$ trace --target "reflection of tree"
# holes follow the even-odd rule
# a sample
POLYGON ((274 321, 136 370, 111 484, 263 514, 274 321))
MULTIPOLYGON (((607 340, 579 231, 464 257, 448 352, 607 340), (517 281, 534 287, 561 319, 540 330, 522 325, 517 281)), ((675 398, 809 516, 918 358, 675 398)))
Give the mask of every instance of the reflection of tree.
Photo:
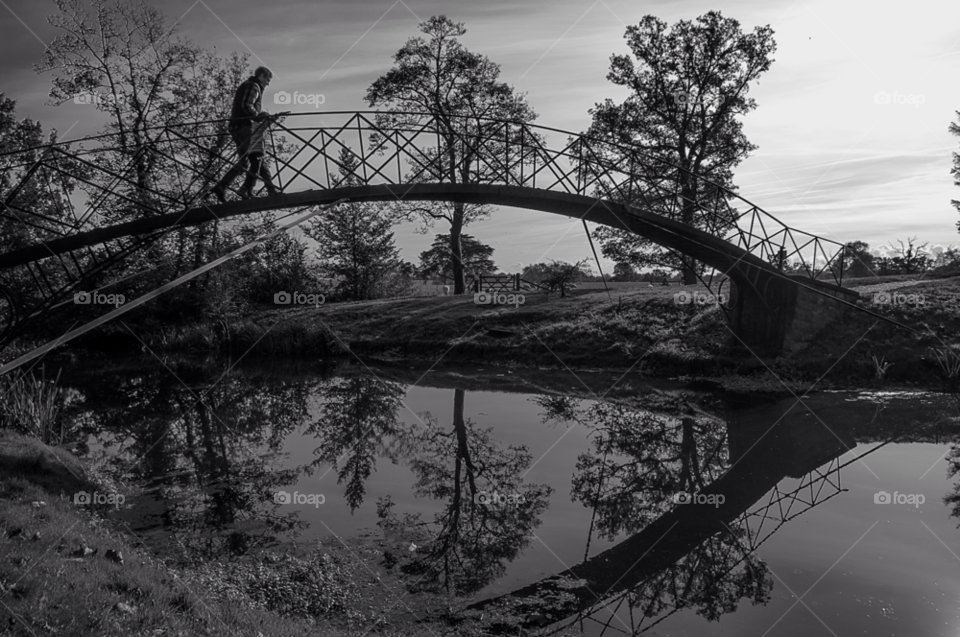
POLYGON ((277 515, 275 505, 264 511, 261 503, 272 500, 272 493, 296 480, 302 469, 275 469, 270 458, 280 450, 287 435, 306 419, 310 383, 288 384, 261 383, 238 372, 225 376, 220 369, 187 364, 171 364, 171 368, 113 376, 110 384, 96 381, 78 384, 86 404, 73 415, 85 432, 100 438, 106 449, 121 446, 113 461, 113 473, 144 488, 137 498, 136 519, 130 521, 133 530, 143 533, 159 527, 175 533, 181 546, 193 557, 237 555, 274 541, 275 534, 297 528, 296 513, 277 515))
POLYGON ((460 594, 475 592, 505 572, 507 562, 516 558, 529 543, 532 530, 540 524, 539 516, 545 509, 552 489, 546 485, 524 484, 522 476, 533 459, 524 446, 511 446, 506 450, 499 449, 489 429, 479 429, 463 416, 464 390, 456 389, 454 396, 453 429, 443 429, 431 415, 425 414, 424 423, 415 425, 403 437, 403 454, 418 479, 413 489, 417 495, 447 502, 446 506, 434 515, 432 523, 422 523, 420 514, 397 516, 392 510, 394 503, 387 497, 379 502, 378 511, 382 525, 388 533, 421 542, 413 554, 406 551, 401 571, 416 577, 411 590, 445 591, 460 594), (484 495, 522 496, 523 502, 511 504, 480 503, 484 495))
POLYGON ((372 472, 377 456, 383 454, 386 438, 396 436, 398 429, 397 415, 404 389, 402 385, 373 378, 335 379, 321 387, 320 392, 325 399, 318 418, 305 433, 315 435, 319 444, 315 452, 318 460, 313 464, 328 463, 337 470, 338 484, 348 481, 344 496, 353 511, 362 504, 365 493, 364 484, 372 472), (340 464, 342 455, 347 458, 340 464))
MULTIPOLYGON (((726 424, 717 418, 685 408, 681 414, 633 409, 622 404, 597 401, 585 409, 572 400, 560 406, 554 398, 540 401, 549 416, 579 423, 596 431, 593 453, 580 454, 573 480, 573 498, 594 509, 596 530, 611 541, 622 533, 635 533, 674 506, 672 495, 678 492, 701 492, 727 468, 726 424)), ((747 597, 755 604, 768 602, 773 583, 764 562, 742 550, 737 538, 726 532, 707 539, 689 554, 635 587, 629 592, 631 604, 647 617, 654 617, 669 609, 696 608, 698 614, 713 620, 736 609, 740 599, 747 597)))
POLYGON ((621 404, 598 401, 587 407, 582 407, 579 401, 551 397, 536 399, 544 409, 546 418, 578 423, 595 432, 594 452, 580 454, 573 480, 573 498, 595 509, 596 527, 599 533, 611 540, 621 533, 634 533, 673 506, 672 495, 678 492, 699 492, 727 467, 726 426, 721 420, 686 408, 681 414, 633 409, 621 404))

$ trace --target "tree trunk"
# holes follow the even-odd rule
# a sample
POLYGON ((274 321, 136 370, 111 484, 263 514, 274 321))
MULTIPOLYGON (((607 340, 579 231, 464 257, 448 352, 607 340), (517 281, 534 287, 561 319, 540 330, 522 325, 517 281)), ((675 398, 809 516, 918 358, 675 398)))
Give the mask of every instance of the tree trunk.
POLYGON ((453 223, 451 224, 450 241, 451 262, 454 281, 454 295, 460 295, 464 294, 466 290, 465 279, 465 270, 463 265, 461 239, 464 217, 464 204, 457 201, 454 205, 453 223))
MULTIPOLYGON (((696 190, 685 178, 681 188, 682 209, 681 212, 681 222, 694 226, 694 219, 696 208, 696 190)), ((683 284, 688 285, 696 284, 698 281, 696 274, 698 270, 698 262, 693 258, 685 255, 681 257, 684 265, 682 270, 683 284)))
MULTIPOLYGON (((455 389, 454 404, 454 412, 453 425, 457 440, 457 461, 459 466, 461 459, 467 471, 467 480, 470 486, 471 496, 476 496, 477 492, 476 481, 476 471, 471 458, 464 416, 465 391, 462 389, 455 389)), ((459 478, 456 482, 459 491, 459 478)))

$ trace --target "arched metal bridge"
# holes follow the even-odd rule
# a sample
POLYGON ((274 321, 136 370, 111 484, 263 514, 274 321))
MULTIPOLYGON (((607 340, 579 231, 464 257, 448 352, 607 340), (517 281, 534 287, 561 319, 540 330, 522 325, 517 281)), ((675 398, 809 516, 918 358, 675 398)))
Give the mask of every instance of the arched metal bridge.
POLYGON ((722 273, 772 312, 770 282, 784 280, 783 263, 794 262, 810 283, 826 277, 839 287, 843 270, 833 267, 843 245, 788 226, 753 203, 696 175, 704 194, 694 202, 680 192, 680 168, 639 149, 529 123, 470 117, 437 117, 420 113, 327 112, 291 114, 270 124, 268 152, 282 194, 216 204, 208 197, 209 189, 236 159, 222 119, 92 137, 0 154, 4 175, 0 224, 3 229, 0 268, 0 348, 20 334, 28 321, 72 302, 76 291, 102 290, 130 277, 130 264, 160 242, 176 242, 178 229, 268 210, 303 208, 345 200, 393 203, 416 200, 496 204, 540 210, 635 232, 666 248, 706 264, 710 284, 714 272, 722 273), (350 175, 343 175, 342 150, 348 149, 357 162, 350 175), (697 211, 695 226, 677 221, 681 208, 697 211))

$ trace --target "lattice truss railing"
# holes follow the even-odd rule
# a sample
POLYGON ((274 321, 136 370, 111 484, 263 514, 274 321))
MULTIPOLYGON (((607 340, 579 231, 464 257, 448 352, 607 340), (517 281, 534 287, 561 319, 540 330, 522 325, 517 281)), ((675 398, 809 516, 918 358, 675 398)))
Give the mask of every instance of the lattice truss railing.
POLYGON ((793 263, 798 271, 812 277, 831 276, 840 285, 843 270, 834 266, 843 244, 789 227, 759 207, 733 192, 638 149, 565 131, 518 122, 462 117, 443 122, 430 116, 412 117, 408 114, 373 117, 358 112, 340 127, 278 126, 302 144, 292 160, 299 165, 286 177, 291 180, 304 179, 311 187, 328 188, 332 182, 306 174, 313 163, 322 158, 325 176, 339 166, 329 150, 358 149, 357 177, 364 183, 410 184, 419 182, 460 183, 467 182, 531 187, 601 198, 629 204, 679 220, 691 215, 700 228, 720 237, 776 266, 793 263), (684 196, 681 184, 685 182, 700 185, 698 197, 684 196), (566 144, 548 147, 548 138, 567 137, 566 144))
MULTIPOLYGON (((685 558, 677 570, 685 572, 686 581, 699 581, 700 585, 708 578, 718 582, 747 562, 768 539, 786 523, 843 492, 841 484, 841 470, 864 455, 843 463, 839 457, 805 475, 786 489, 781 489, 782 482, 766 495, 761 504, 739 516, 728 525, 728 530, 708 539, 720 555, 716 562, 727 565, 724 570, 697 577, 696 571, 702 564, 694 558, 685 558)), ((694 600, 688 600, 674 587, 659 587, 655 581, 661 574, 656 574, 650 580, 611 596, 578 615, 533 634, 548 635, 556 634, 577 623, 589 635, 623 634, 630 635, 645 633, 679 611, 696 607, 694 600), (652 597, 651 590, 658 591, 652 597)), ((692 590, 687 593, 692 597, 702 591, 692 590)))
MULTIPOLYGON (((789 227, 744 198, 640 150, 532 124, 471 117, 437 117, 413 113, 334 112, 293 114, 261 125, 269 127, 268 153, 280 187, 287 193, 349 185, 440 183, 447 184, 477 183, 532 187, 623 202, 678 219, 694 214, 695 226, 712 233, 780 268, 789 260, 799 264, 799 271, 813 277, 829 274, 840 284, 843 270, 832 267, 843 245, 789 227), (681 183, 698 182, 700 196, 684 196, 681 183), (348 150, 356 166, 349 172, 341 161, 348 150)), ((206 206, 218 214, 208 195, 210 187, 237 158, 223 121, 209 121, 149 129, 136 134, 112 134, 0 154, 3 178, 0 182, 0 225, 4 229, 2 253, 107 226, 206 206)), ((154 255, 169 254, 162 246, 178 236, 170 229, 114 239, 19 264, 29 275, 13 278, 0 269, 0 314, 7 313, 7 325, 36 315, 69 301, 70 294, 86 286, 113 283, 106 274, 123 260, 145 269, 156 264, 143 257, 152 249, 154 255), (24 279, 33 283, 23 290, 24 279)))

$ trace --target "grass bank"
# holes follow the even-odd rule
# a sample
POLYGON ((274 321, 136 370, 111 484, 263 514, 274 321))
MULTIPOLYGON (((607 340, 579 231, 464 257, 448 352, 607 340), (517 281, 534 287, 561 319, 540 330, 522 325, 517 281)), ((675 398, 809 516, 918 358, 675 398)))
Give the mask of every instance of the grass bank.
POLYGON ((281 356, 290 355, 360 357, 366 360, 478 363, 517 367, 568 367, 582 369, 627 369, 632 367, 660 376, 714 371, 717 357, 724 351, 727 331, 720 310, 676 305, 672 298, 679 288, 655 288, 614 293, 610 298, 602 290, 560 298, 527 294, 524 305, 503 307, 477 306, 472 295, 457 297, 427 297, 332 304, 315 308, 265 308, 229 323, 166 327, 132 336, 118 331, 85 341, 87 346, 116 345, 125 343, 131 348, 173 352, 213 351, 220 353, 281 356))
POLYGON ((426 297, 331 304, 318 307, 264 307, 234 320, 192 325, 131 327, 108 325, 75 344, 73 358, 78 362, 87 355, 76 348, 99 349, 110 355, 133 352, 207 353, 235 358, 263 356, 361 360, 365 362, 445 363, 524 368, 625 371, 651 378, 724 378, 722 388, 735 389, 741 384, 782 389, 782 381, 840 387, 868 387, 883 384, 934 389, 957 388, 959 368, 951 380, 936 359, 936 349, 960 366, 960 277, 914 280, 901 275, 882 279, 851 281, 847 284, 863 293, 862 307, 905 325, 907 329, 862 312, 851 311, 846 319, 828 327, 803 349, 773 361, 729 357, 731 340, 723 312, 715 306, 678 305, 673 299, 680 287, 644 287, 607 294, 602 290, 581 291, 566 298, 527 295, 524 304, 514 307, 474 305, 472 294, 460 297, 426 297), (872 301, 877 290, 923 296, 923 304, 876 305, 872 301))

